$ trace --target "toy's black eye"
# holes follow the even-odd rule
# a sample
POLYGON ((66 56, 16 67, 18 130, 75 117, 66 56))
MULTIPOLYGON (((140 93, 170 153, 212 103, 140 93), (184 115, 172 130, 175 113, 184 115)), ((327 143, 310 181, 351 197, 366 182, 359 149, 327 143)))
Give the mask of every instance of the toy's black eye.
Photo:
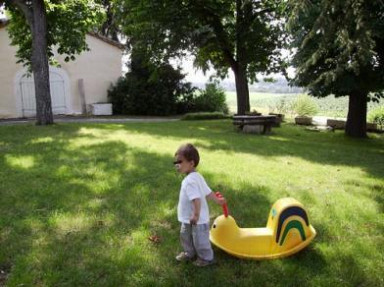
POLYGON ((213 224, 213 228, 216 228, 216 224, 213 224))

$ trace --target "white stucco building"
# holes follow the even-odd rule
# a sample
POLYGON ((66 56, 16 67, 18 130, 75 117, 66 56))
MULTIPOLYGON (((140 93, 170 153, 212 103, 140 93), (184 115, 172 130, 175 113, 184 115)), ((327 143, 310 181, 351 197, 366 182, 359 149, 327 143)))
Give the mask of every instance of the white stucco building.
MULTIPOLYGON (((91 104, 103 102, 107 102, 107 91, 111 84, 115 82, 122 75, 122 47, 118 44, 99 36, 88 34, 86 38, 90 51, 85 51, 81 54, 77 56, 75 61, 65 62, 63 57, 58 54, 57 59, 61 66, 60 68, 50 67, 50 76, 52 107, 54 114, 81 114, 85 107, 89 109, 91 104)), ((6 23, 0 21, 0 118, 5 118, 26 117, 35 115, 35 96, 33 78, 26 75, 26 70, 21 64, 17 64, 17 59, 15 56, 17 47, 10 45, 10 39, 6 30, 6 23)))

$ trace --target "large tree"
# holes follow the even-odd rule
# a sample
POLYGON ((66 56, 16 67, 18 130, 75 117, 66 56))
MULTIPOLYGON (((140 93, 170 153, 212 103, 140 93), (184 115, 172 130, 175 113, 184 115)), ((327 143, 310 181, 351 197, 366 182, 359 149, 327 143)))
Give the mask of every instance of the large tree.
POLYGON ((296 49, 293 59, 293 64, 296 68, 296 75, 293 82, 299 86, 307 87, 311 95, 318 97, 325 97, 332 94, 338 97, 349 96, 349 107, 345 134, 354 137, 366 137, 366 124, 367 104, 369 100, 379 101, 383 96, 384 84, 384 5, 382 1, 353 0, 290 0, 288 27, 293 37, 292 47, 296 49))
POLYGON ((120 14, 122 26, 126 34, 135 40, 135 45, 141 45, 158 57, 164 58, 182 54, 183 51, 189 51, 195 58, 195 63, 199 68, 207 69, 211 63, 219 76, 224 77, 230 68, 235 76, 237 95, 238 114, 244 114, 250 110, 248 80, 255 81, 257 72, 268 72, 275 71, 278 63, 279 27, 276 1, 270 0, 257 1, 253 0, 189 0, 185 1, 163 0, 154 1, 146 0, 120 0, 119 7, 124 13, 120 14))
POLYGON ((0 0, 0 6, 5 4, 5 8, 9 11, 11 19, 8 30, 13 44, 18 46, 17 56, 20 62, 29 67, 34 76, 36 103, 36 125, 47 125, 53 123, 49 78, 49 61, 54 61, 53 56, 53 49, 56 48, 59 54, 65 54, 68 61, 75 58, 75 55, 88 48, 85 39, 86 33, 93 29, 96 24, 102 21, 103 15, 101 7, 92 1, 82 0, 70 0, 66 1, 52 0, 0 0))

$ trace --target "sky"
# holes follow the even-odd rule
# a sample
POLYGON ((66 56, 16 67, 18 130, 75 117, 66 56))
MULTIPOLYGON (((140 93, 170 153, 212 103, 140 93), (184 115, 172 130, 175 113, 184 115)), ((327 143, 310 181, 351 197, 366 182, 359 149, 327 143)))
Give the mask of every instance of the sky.
MULTIPOLYGON (((181 63, 181 66, 184 72, 184 73, 188 73, 185 80, 194 83, 198 82, 207 82, 209 81, 209 77, 214 74, 214 70, 209 70, 204 76, 204 74, 201 70, 197 70, 197 69, 193 67, 193 60, 189 58, 184 58, 181 63)), ((229 69, 228 75, 226 79, 223 81, 228 82, 235 82, 235 78, 233 73, 231 69, 229 69)), ((291 77, 295 76, 294 75, 294 69, 292 68, 288 68, 288 75, 291 77)), ((277 77, 283 77, 283 75, 279 74, 272 74, 268 76, 277 77)), ((265 75, 260 74, 257 78, 261 79, 265 77, 265 75)), ((177 63, 175 60, 175 64, 177 63)))
POLYGON ((3 18, 5 18, 4 9, 1 5, 0 7, 0 19, 3 18))
MULTIPOLYGON (((190 58, 186 57, 181 60, 175 60, 171 61, 171 65, 175 66, 173 67, 181 66, 184 74, 187 74, 185 78, 186 81, 191 82, 202 82, 204 83, 209 81, 209 77, 214 74, 214 70, 207 71, 205 75, 199 68, 199 70, 193 67, 193 60, 190 58)), ((129 61, 129 57, 125 55, 122 60, 122 66, 123 74, 125 74, 128 70, 126 64, 127 61, 129 61)), ((234 77, 232 72, 230 71, 228 80, 235 82, 234 81, 234 77)))
MULTIPOLYGON (((191 57, 186 57, 180 60, 172 60, 171 63, 174 67, 181 66, 184 74, 186 74, 185 81, 195 83, 205 83, 209 82, 210 76, 214 75, 214 70, 212 69, 208 71, 204 74, 200 69, 196 69, 193 65, 193 61, 191 57)), ((233 73, 231 69, 229 70, 227 78, 222 81, 225 82, 235 83, 235 78, 233 73)), ((124 56, 122 61, 123 73, 124 75, 128 71, 127 67, 125 63, 130 60, 128 56, 124 56)), ((292 77, 294 76, 294 69, 289 67, 288 72, 289 76, 292 77)), ((284 76, 280 74, 272 74, 267 77, 272 77, 279 78, 284 76)), ((257 76, 260 81, 266 76, 261 74, 257 76)))
MULTIPOLYGON (((179 64, 182 68, 184 73, 187 73, 185 80, 189 82, 207 82, 209 81, 209 77, 214 74, 214 70, 211 69, 204 74, 201 70, 194 67, 193 66, 193 60, 190 58, 184 58, 180 61, 174 61, 170 64, 175 64, 175 65, 179 64)), ((234 83, 234 77, 232 71, 230 71, 227 80, 233 81, 234 83)))
MULTIPOLYGON (((207 71, 205 75, 199 68, 199 70, 193 67, 193 61, 191 57, 186 57, 179 61, 175 60, 170 63, 175 65, 179 64, 182 68, 185 74, 187 72, 186 81, 193 82, 208 82, 210 76, 214 74, 214 69, 207 71)), ((228 75, 224 82, 235 82, 234 74, 231 69, 229 69, 228 75)), ((289 77, 294 77, 295 73, 295 69, 291 67, 287 70, 289 77)), ((283 77, 283 74, 272 74, 267 77, 283 77)), ((287 57, 289 52, 283 49, 282 54, 283 57, 287 57)), ((257 76, 259 80, 265 77, 265 75, 259 74, 257 76)))

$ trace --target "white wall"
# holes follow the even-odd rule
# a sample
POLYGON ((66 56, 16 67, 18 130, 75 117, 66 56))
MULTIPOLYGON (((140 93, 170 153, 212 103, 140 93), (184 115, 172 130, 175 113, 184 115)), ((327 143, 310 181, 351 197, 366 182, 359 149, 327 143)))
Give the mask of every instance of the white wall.
MULTIPOLYGON (((82 109, 78 84, 79 79, 83 79, 84 85, 86 105, 98 102, 107 102, 107 91, 111 84, 116 82, 121 75, 122 62, 121 64, 122 51, 117 47, 103 41, 91 35, 87 35, 87 42, 91 51, 85 51, 81 54, 77 56, 75 61, 65 62, 63 56, 57 56, 58 61, 69 76, 69 86, 70 100, 68 113, 81 113, 82 109)), ((0 28, 0 118, 17 117, 21 116, 19 100, 17 98, 17 87, 14 83, 16 75, 19 71, 23 69, 22 65, 16 63, 17 59, 15 57, 16 47, 10 45, 10 40, 7 32, 5 28, 0 28)))
POLYGON ((87 34, 87 42, 91 51, 85 51, 73 61, 66 63, 63 56, 58 56, 59 61, 68 74, 70 81, 72 100, 72 106, 75 113, 81 112, 80 92, 78 86, 78 81, 83 78, 84 82, 85 98, 87 105, 94 103, 101 102, 107 102, 107 91, 111 84, 116 82, 117 79, 121 76, 122 60, 122 51, 118 48, 87 34))
POLYGON ((7 32, 5 28, 0 28, 0 118, 12 117, 19 116, 16 107, 16 100, 14 96, 14 77, 18 70, 22 69, 22 65, 16 63, 17 59, 15 57, 16 49, 14 46, 10 46, 10 40, 7 32))

